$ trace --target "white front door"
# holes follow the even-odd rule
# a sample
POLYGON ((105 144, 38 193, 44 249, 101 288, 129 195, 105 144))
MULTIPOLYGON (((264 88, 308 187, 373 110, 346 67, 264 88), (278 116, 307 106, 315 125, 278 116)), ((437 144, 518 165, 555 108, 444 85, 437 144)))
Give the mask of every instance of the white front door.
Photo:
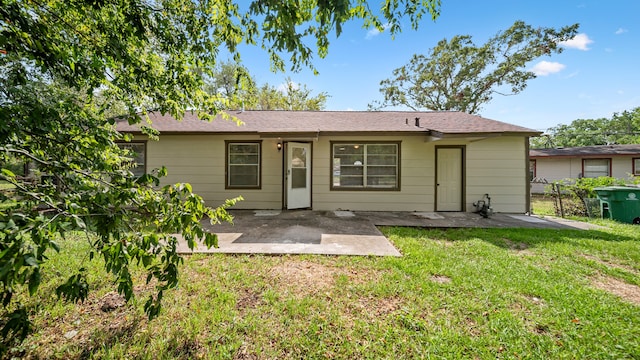
POLYGON ((311 143, 303 143, 289 142, 287 145, 287 168, 286 172, 287 186, 287 209, 311 208, 311 143))
POLYGON ((436 148, 436 159, 437 165, 436 170, 437 174, 436 183, 436 211, 462 211, 463 187, 463 148, 459 147, 454 147, 450 148, 436 148))

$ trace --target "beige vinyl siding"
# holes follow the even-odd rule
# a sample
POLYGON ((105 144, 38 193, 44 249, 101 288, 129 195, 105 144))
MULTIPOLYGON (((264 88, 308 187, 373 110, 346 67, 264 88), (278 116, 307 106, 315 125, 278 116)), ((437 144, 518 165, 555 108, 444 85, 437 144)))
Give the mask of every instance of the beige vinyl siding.
POLYGON ((513 213, 523 213, 527 211, 526 207, 528 165, 526 161, 526 151, 524 137, 512 137, 496 137, 468 143, 466 149, 466 206, 468 211, 474 211, 473 202, 481 199, 484 194, 489 194, 494 212, 513 213))
MULTIPOLYGON (((536 178, 543 179, 550 183, 566 179, 575 179, 582 176, 582 168, 583 158, 536 158, 536 178)), ((632 160, 633 156, 618 156, 610 158, 611 162, 612 176, 618 178, 628 178, 632 170, 632 160)), ((545 193, 544 185, 540 184, 532 184, 532 193, 545 193)))
MULTIPOLYGON (((525 212, 526 194, 526 169, 524 137, 501 137, 472 141, 465 139, 429 141, 426 136, 327 136, 312 141, 312 209, 317 210, 403 211, 435 211, 435 146, 451 145, 465 146, 466 186, 465 211, 473 211, 472 202, 479 200, 485 192, 490 194, 495 212, 525 212), (332 178, 331 141, 400 142, 399 190, 376 190, 332 191, 329 184, 332 178)), ((195 192, 202 196, 208 205, 217 206, 226 199, 241 196, 245 199, 234 207, 240 209, 281 209, 283 197, 283 151, 277 151, 277 142, 286 140, 237 135, 231 136, 204 135, 161 135, 160 141, 147 141, 147 171, 166 165, 169 175, 162 179, 162 184, 190 182, 195 192), (261 141, 262 166, 261 189, 225 189, 225 140, 242 141, 261 141)))
POLYGON ((632 159, 639 156, 618 156, 612 158, 612 176, 618 178, 628 178, 632 174, 633 168, 632 159))
POLYGON ((337 136, 335 137, 323 137, 314 143, 313 176, 313 209, 318 210, 334 210, 339 209, 369 211, 433 211, 434 187, 434 145, 425 141, 425 137, 420 136, 374 137, 350 136, 337 136), (344 190, 330 190, 331 172, 332 174, 330 141, 362 141, 371 142, 400 141, 400 191, 388 190, 356 190, 352 191, 344 190))
MULTIPOLYGON (((577 178, 580 174, 582 170, 582 164, 580 159, 563 158, 559 159, 537 158, 536 161, 536 177, 541 180, 545 180, 549 183, 568 178, 577 178)), ((532 184, 532 193, 544 193, 545 189, 545 184, 532 184)))
POLYGON ((151 141, 147 142, 148 171, 163 165, 168 168, 168 176, 162 179, 161 185, 172 184, 180 182, 191 183, 193 191, 203 197, 207 205, 212 206, 220 205, 226 199, 242 196, 245 201, 238 202, 235 208, 244 209, 280 209, 282 205, 282 155, 277 149, 275 139, 261 139, 257 136, 229 136, 225 137, 218 135, 161 135, 160 141, 151 141), (262 189, 233 189, 225 190, 225 140, 247 141, 252 140, 262 140, 261 150, 262 156, 262 189))

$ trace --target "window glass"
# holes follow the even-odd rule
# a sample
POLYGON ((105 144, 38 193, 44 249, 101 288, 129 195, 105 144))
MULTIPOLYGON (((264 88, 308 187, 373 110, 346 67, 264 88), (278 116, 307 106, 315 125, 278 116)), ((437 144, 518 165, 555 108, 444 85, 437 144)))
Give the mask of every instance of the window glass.
POLYGON ((635 158, 634 160, 633 158, 633 163, 634 175, 639 176, 640 176, 640 158, 635 158))
POLYGON ((332 151, 333 165, 332 184, 332 188, 360 188, 364 189, 371 188, 396 190, 398 187, 398 150, 399 144, 395 143, 391 144, 341 143, 339 144, 333 144, 332 151))
POLYGON ((133 174, 139 177, 146 173, 145 154, 145 149, 146 143, 142 142, 136 142, 134 143, 118 143, 117 145, 122 149, 129 151, 128 157, 129 161, 127 167, 133 174))
POLYGON ((291 172, 292 180, 291 184, 292 188, 307 188, 307 156, 306 149, 301 147, 293 147, 292 149, 291 172))
POLYGON ((583 176, 587 178, 605 177, 610 176, 609 170, 610 168, 610 159, 583 159, 583 167, 584 171, 583 176))
POLYGON ((260 187, 260 143, 227 143, 227 187, 260 187))

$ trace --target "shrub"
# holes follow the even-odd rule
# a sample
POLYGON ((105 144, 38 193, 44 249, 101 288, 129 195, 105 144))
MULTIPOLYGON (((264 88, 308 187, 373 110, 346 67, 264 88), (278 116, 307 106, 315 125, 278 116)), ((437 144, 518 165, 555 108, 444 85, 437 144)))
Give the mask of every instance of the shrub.
POLYGON ((640 179, 631 177, 628 179, 624 179, 609 177, 600 177, 596 178, 589 178, 567 179, 554 182, 546 187, 546 193, 550 195, 554 198, 554 205, 557 216, 592 216, 594 208, 593 203, 595 202, 589 200, 598 197, 594 189, 600 187, 625 185, 629 183, 637 184, 640 179))

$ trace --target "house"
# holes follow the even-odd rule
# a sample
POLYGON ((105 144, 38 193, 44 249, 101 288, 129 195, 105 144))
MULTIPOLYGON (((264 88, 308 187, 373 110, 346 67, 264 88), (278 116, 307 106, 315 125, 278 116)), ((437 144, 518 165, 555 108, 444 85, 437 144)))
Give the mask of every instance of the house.
POLYGON ((610 145, 575 147, 547 149, 530 149, 530 178, 540 180, 532 185, 532 193, 544 193, 544 184, 538 182, 552 182, 569 178, 593 177, 608 176, 618 178, 627 178, 632 175, 640 177, 640 144, 630 145, 610 145))
POLYGON ((135 142, 128 145, 141 154, 135 161, 145 171, 165 165, 169 172, 163 183, 188 182, 208 205, 217 205, 226 199, 241 195, 245 200, 237 204, 235 208, 254 209, 291 209, 383 211, 474 211, 473 202, 482 199, 484 194, 490 194, 495 212, 523 213, 529 210, 528 137, 540 135, 537 131, 460 112, 367 112, 345 111, 236 111, 228 113, 240 120, 242 124, 220 118, 210 122, 199 120, 195 114, 187 113, 182 121, 178 121, 167 115, 150 113, 151 125, 161 133, 159 141, 148 141, 142 136, 138 125, 131 126, 125 120, 116 123, 118 131, 133 133, 135 142))

